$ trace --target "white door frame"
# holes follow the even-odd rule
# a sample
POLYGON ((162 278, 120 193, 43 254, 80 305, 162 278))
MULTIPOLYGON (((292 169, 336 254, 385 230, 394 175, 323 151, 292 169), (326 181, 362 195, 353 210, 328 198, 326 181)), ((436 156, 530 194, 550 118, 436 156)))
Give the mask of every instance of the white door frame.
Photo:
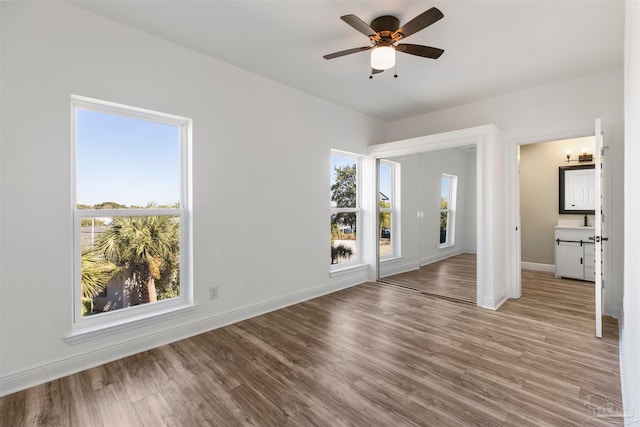
MULTIPOLYGON (((519 211, 520 207, 519 192, 520 188, 519 167, 519 147, 522 145, 568 139, 594 136, 594 128, 579 130, 572 130, 545 135, 510 139, 509 144, 509 172, 511 185, 510 192, 510 251, 509 298, 521 298, 521 240, 519 211)), ((603 312, 609 314, 611 301, 608 294, 610 287, 605 285, 603 312)), ((610 276, 609 271, 610 263, 605 263, 604 278, 606 284, 610 276)), ((610 211, 610 196, 606 196, 604 202, 605 213, 610 211)), ((604 245, 605 259, 610 260, 610 245, 604 245)), ((604 170, 607 175, 607 181, 610 181, 610 166, 604 170)))
MULTIPOLYGON (((507 208, 507 200, 506 189, 502 189, 506 176, 505 146, 502 132, 494 125, 486 125, 472 128, 370 146, 369 153, 373 159, 394 157, 476 144, 477 150, 476 162, 477 168, 476 192, 477 266, 477 289, 476 304, 481 307, 496 310, 507 298, 507 268, 504 263, 506 256, 506 249, 503 243, 507 238, 505 225, 508 221, 504 212, 507 208)), ((377 237, 377 229, 373 226, 369 234, 377 237)), ((375 277, 378 276, 377 263, 375 263, 375 277)), ((377 238, 372 241, 377 243, 377 238)))

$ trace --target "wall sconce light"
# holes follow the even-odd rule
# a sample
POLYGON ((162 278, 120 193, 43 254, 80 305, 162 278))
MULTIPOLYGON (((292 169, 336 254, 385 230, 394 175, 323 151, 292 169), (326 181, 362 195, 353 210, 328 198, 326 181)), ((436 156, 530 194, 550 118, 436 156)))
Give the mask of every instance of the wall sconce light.
POLYGON ((593 155, 587 153, 587 149, 583 148, 580 152, 578 159, 571 159, 571 153, 570 149, 565 151, 566 159, 567 163, 572 162, 570 161, 587 162, 593 161, 593 155))

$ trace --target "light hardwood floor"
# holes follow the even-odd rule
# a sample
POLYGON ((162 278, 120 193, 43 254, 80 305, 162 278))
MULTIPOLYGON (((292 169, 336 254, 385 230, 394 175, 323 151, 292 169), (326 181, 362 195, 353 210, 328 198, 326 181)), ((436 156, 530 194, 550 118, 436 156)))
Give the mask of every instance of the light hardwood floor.
POLYGON ((477 278, 476 267, 476 255, 465 253, 423 266, 416 270, 385 277, 379 280, 382 282, 410 288, 429 294, 475 304, 476 300, 476 282, 477 278))
POLYGON ((584 404, 588 400, 593 405, 605 404, 607 398, 620 403, 617 337, 617 326, 611 318, 604 321, 604 340, 594 338, 592 288, 580 282, 556 280, 551 274, 524 272, 522 299, 507 302, 496 313, 393 286, 369 283, 276 311, 41 385, 0 399, 0 423, 4 426, 41 425, 83 426, 152 426, 317 425, 394 426, 417 425, 441 426, 614 425, 621 419, 591 419, 593 412, 584 404))

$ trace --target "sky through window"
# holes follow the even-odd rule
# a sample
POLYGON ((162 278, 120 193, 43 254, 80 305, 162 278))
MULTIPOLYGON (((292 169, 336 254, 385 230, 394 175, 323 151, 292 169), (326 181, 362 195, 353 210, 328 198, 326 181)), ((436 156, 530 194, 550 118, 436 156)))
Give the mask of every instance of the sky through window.
POLYGON ((144 207, 150 202, 160 205, 170 206, 179 201, 180 163, 180 131, 178 127, 159 123, 88 110, 77 109, 77 204, 93 205, 107 201, 130 206, 144 207))

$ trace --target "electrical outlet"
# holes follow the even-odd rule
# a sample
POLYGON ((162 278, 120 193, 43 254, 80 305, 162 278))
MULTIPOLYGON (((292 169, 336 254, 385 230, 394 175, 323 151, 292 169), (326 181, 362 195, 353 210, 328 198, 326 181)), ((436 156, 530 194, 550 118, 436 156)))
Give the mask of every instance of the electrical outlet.
POLYGON ((218 297, 218 287, 216 286, 210 288, 210 300, 217 299, 218 297))

